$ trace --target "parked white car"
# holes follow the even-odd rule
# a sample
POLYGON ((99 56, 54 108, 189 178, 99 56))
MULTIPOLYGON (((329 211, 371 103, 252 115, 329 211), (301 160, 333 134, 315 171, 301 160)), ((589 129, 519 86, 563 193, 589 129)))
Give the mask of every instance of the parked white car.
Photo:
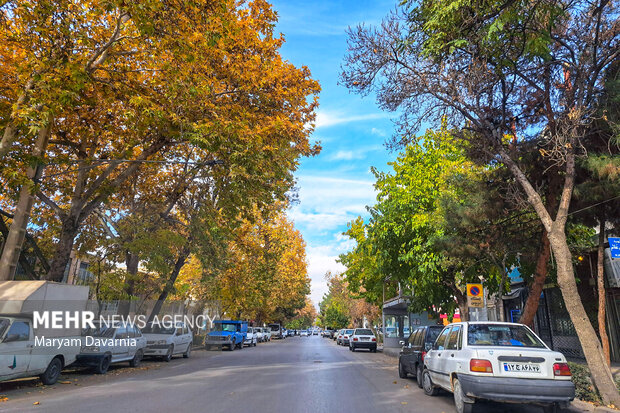
POLYGON ((254 333, 256 334, 258 342, 263 342, 265 338, 265 335, 262 327, 253 327, 254 333))
POLYGON ((342 345, 342 341, 344 333, 344 329, 340 329, 336 334, 336 341, 337 345, 342 345))
POLYGON ((155 357, 160 357, 168 363, 175 354, 182 354, 184 358, 190 358, 191 350, 193 339, 193 333, 184 323, 176 324, 176 328, 171 326, 167 327, 159 324, 155 324, 145 327, 142 332, 147 341, 147 346, 144 352, 144 356, 155 357))
POLYGON ((76 327, 67 329, 44 328, 40 324, 35 330, 33 320, 33 311, 59 310, 68 311, 81 311, 85 309, 88 296, 88 287, 55 283, 44 281, 2 281, 0 285, 0 347, 0 381, 28 377, 39 376, 44 385, 50 385, 55 383, 64 367, 74 362, 81 348, 80 329, 76 327), (54 340, 61 340, 63 344, 59 345, 54 340))
POLYGON ((447 325, 442 331, 424 359, 423 384, 424 392, 428 395, 435 395, 440 387, 453 393, 457 412, 462 413, 471 411, 476 400, 483 399, 505 402, 532 403, 541 404, 546 412, 554 412, 568 404, 575 397, 575 389, 571 379, 571 372, 563 354, 550 350, 538 336, 525 325, 513 323, 487 322, 464 322, 447 325))
POLYGON ((307 330, 301 330, 300 335, 301 336, 303 337, 304 336, 308 337, 307 336, 309 335, 307 330))
POLYGON ((132 325, 115 327, 95 324, 95 329, 90 328, 86 329, 82 335, 83 343, 80 353, 77 355, 76 364, 79 365, 92 367, 97 374, 104 374, 108 371, 110 364, 128 361, 131 367, 137 367, 141 362, 147 345, 147 341, 138 328, 132 325))
POLYGON ((362 348, 367 349, 371 352, 376 352, 377 348, 377 340, 372 330, 368 329, 360 328, 356 328, 353 332, 349 339, 349 349, 354 352, 358 349, 362 348))
POLYGON ((270 328, 268 327, 263 327, 264 339, 264 341, 271 341, 271 339, 272 333, 270 328))
POLYGON ((258 336, 253 327, 248 327, 247 330, 246 338, 244 341, 243 345, 246 345, 250 347, 252 346, 256 346, 258 341, 258 336))

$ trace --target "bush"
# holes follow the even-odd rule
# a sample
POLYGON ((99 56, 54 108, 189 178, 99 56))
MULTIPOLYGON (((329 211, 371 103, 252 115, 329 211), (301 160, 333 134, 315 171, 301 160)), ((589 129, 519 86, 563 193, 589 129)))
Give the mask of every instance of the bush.
POLYGON ((572 375, 572 380, 575 385, 575 397, 581 400, 597 403, 602 402, 599 395, 593 384, 588 367, 584 365, 572 362, 568 362, 572 375))

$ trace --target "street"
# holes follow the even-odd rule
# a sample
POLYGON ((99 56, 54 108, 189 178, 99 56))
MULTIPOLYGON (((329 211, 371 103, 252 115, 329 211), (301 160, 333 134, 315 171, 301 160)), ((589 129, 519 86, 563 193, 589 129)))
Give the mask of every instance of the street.
MULTIPOLYGON (((455 411, 451 393, 442 393, 436 397, 426 396, 413 379, 398 379, 395 359, 383 354, 360 351, 353 353, 330 340, 313 336, 289 338, 235 351, 194 351, 189 360, 178 357, 167 363, 146 360, 139 369, 114 368, 105 377, 76 372, 64 374, 59 384, 41 389, 33 384, 17 389, 13 383, 0 384, 1 393, 9 399, 0 404, 0 410, 4 412, 38 411, 43 412, 82 412, 97 413, 121 411, 136 412, 185 412, 206 411, 211 413, 240 411, 261 412, 333 412, 341 410, 360 412, 398 412, 451 413, 455 411)), ((538 407, 485 403, 477 405, 476 411, 480 413, 505 412, 543 412, 538 407)))

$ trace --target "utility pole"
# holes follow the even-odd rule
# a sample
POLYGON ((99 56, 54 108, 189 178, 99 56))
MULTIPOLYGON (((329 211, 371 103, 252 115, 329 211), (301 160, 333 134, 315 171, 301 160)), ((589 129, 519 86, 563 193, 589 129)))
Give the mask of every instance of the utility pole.
MULTIPOLYGON (((28 180, 20 189, 19 199, 13 215, 13 220, 2 253, 0 260, 0 281, 13 280, 25 238, 30 214, 34 201, 33 187, 37 182, 42 172, 42 165, 38 164, 29 167, 26 173, 28 180)), ((48 142, 51 130, 52 118, 50 114, 47 124, 40 128, 32 155, 36 159, 44 155, 48 142)))

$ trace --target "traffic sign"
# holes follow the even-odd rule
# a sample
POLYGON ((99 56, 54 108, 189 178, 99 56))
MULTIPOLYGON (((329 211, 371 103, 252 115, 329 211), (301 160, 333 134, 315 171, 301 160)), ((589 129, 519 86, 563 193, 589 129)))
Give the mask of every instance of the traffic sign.
POLYGON ((620 259, 620 238, 610 237, 608 238, 611 257, 611 258, 618 259, 620 259))
POLYGON ((482 284, 476 283, 467 283, 467 290, 468 306, 476 308, 484 308, 483 288, 482 284))

